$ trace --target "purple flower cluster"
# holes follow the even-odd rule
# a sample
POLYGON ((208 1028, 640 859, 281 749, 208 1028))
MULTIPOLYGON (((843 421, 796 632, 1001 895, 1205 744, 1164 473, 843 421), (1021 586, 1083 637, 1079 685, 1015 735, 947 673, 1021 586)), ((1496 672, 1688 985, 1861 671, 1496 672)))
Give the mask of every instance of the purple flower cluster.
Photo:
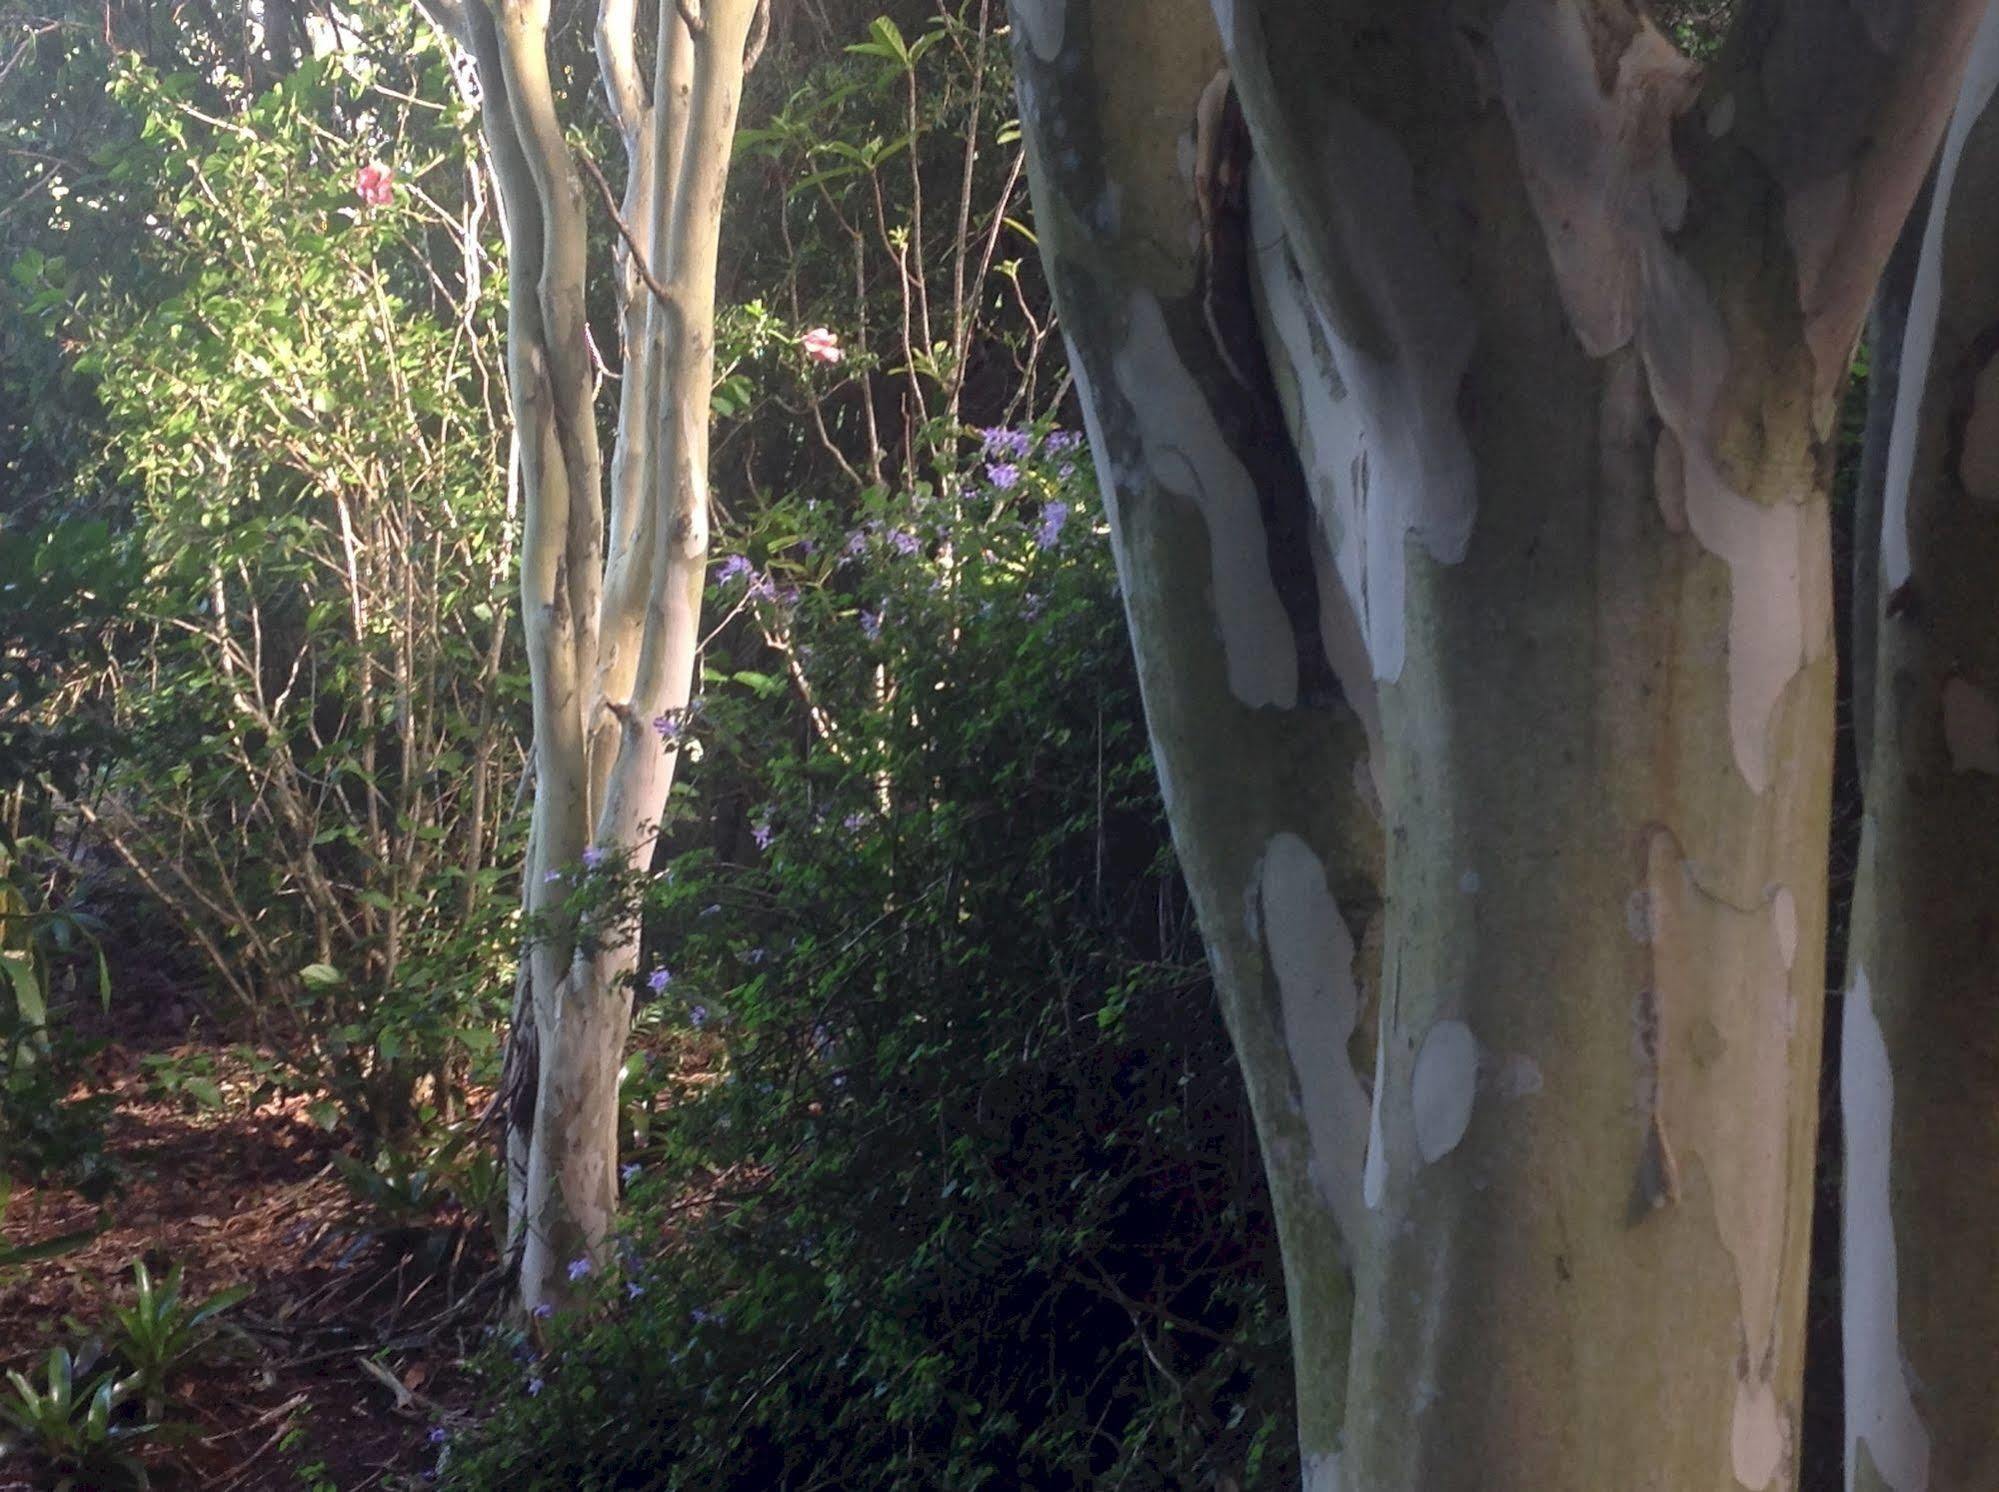
POLYGON ((981 430, 982 454, 989 456, 998 455, 1018 460, 1026 457, 1032 447, 1033 437, 1031 430, 1023 428, 988 427, 981 430))
POLYGON ((1035 536, 1036 545, 1043 550, 1051 548, 1057 541, 1070 514, 1069 504, 1056 498, 1044 506, 1040 523, 1035 536))
POLYGON ((655 994, 663 993, 672 979, 672 973, 665 967, 660 967, 653 970, 647 979, 648 988, 655 994))
POLYGON ((995 489, 1002 491, 1010 490, 1018 484, 1020 477, 1020 469, 1015 463, 989 463, 986 468, 987 479, 995 489))

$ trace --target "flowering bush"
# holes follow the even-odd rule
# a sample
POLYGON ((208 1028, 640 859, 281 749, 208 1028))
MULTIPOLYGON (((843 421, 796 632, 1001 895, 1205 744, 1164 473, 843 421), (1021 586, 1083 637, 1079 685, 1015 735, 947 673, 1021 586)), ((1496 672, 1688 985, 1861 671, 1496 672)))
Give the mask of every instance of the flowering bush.
POLYGON ((858 515, 805 501, 778 504, 728 542, 711 601, 730 621, 709 654, 704 694, 677 743, 692 744, 668 860, 646 879, 650 949, 639 1021, 662 1068, 697 1061, 707 1075, 628 1129, 628 1235, 601 1276, 572 1269, 593 1303, 540 1323, 487 1360, 496 1417, 454 1450, 446 1485, 476 1489, 1075 1486, 1295 1485, 1288 1358, 1266 1205, 1236 1074, 1164 838, 1096 495, 1066 432, 1030 427, 986 433, 968 473, 1003 453, 1012 481, 871 497, 858 515), (799 732, 805 698, 822 724, 799 732))

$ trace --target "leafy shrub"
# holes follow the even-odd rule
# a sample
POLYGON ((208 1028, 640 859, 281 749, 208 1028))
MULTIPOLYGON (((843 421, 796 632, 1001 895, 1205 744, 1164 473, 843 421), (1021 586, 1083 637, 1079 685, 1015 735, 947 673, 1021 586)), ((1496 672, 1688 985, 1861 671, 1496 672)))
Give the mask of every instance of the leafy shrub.
POLYGON ((160 1427, 120 1411, 132 1402, 133 1385, 108 1369, 91 1378, 87 1377, 94 1363, 88 1355, 80 1361, 65 1347, 50 1350, 42 1389, 17 1370, 6 1374, 14 1396, 0 1396, 0 1420, 6 1424, 6 1438, 0 1441, 0 1457, 20 1453, 47 1472, 53 1492, 112 1492, 116 1489, 149 1487, 145 1466, 128 1449, 160 1427))
MULTIPOLYGON (((11 1174, 69 1184, 92 1198, 101 1197, 114 1183, 113 1167, 104 1152, 104 1121, 111 1097, 82 1085, 89 1076, 82 1060, 90 1048, 65 1022, 65 984, 76 984, 79 965, 90 968, 99 1001, 109 1001, 108 974, 89 916, 74 907, 32 906, 28 896, 43 889, 28 882, 14 856, 0 850, 0 1177, 11 1174)), ((15 841, 16 851, 32 848, 34 841, 15 841)))
POLYGON ((169 1380, 211 1353, 223 1328, 222 1315, 251 1293, 248 1284, 229 1287, 198 1303, 184 1299, 184 1268, 175 1264, 163 1282, 156 1286, 143 1260, 134 1263, 135 1289, 133 1304, 114 1309, 115 1332, 109 1348, 127 1371, 120 1381, 122 1391, 142 1404, 146 1421, 158 1421, 167 1407, 169 1380))
POLYGON ((111 89, 134 126, 99 161, 106 195, 150 204, 141 292, 126 278, 73 290, 45 312, 66 320, 103 413, 99 461, 131 497, 131 547, 144 563, 130 606, 129 666, 106 670, 95 686, 111 707, 121 750, 102 788, 76 805, 200 952, 226 1025, 322 1091, 370 1143, 408 1136, 426 1102, 445 1112, 490 1054, 510 989, 516 836, 506 818, 521 762, 514 740, 525 686, 510 650, 511 544, 497 343, 484 257, 495 228, 460 169, 471 117, 433 33, 413 12, 369 12, 351 47, 311 59, 216 123, 195 76, 121 62, 111 89))
POLYGON ((445 1484, 465 1488, 714 1488, 1272 1485, 1293 1481, 1287 1352, 1271 1230, 1240 1086, 1166 844, 1096 501, 1066 432, 994 431, 961 499, 875 494, 852 527, 821 507, 775 505, 744 545, 757 558, 721 567, 713 601, 740 624, 709 656, 709 694, 680 732, 691 762, 673 855, 654 878, 641 1022, 662 1072, 683 1074, 672 1099, 628 1105, 629 1237, 587 1309, 539 1323, 494 1350, 485 1363, 495 1417, 449 1457, 445 1484), (801 726, 768 635, 784 637, 821 723, 801 726))

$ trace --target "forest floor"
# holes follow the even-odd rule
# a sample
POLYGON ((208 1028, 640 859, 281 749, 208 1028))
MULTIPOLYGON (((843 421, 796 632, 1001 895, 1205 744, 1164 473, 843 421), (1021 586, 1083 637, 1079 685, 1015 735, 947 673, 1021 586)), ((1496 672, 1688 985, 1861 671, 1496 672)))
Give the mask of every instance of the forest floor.
MULTIPOLYGON (((387 1492, 420 1487, 438 1458, 429 1431, 462 1421, 473 1394, 462 1360, 495 1299, 492 1260, 467 1246, 442 1275, 415 1281, 381 1238, 356 1228, 352 1195, 332 1161, 340 1144, 311 1121, 303 1097, 205 1110, 149 1082, 141 1051, 112 1041, 92 1059, 115 1103, 105 1139, 121 1180, 101 1212, 103 1230, 85 1248, 0 1277, 0 1368, 19 1368, 38 1382, 50 1347, 89 1338, 133 1295, 133 1262, 144 1260, 157 1277, 175 1263, 186 1267, 185 1299, 197 1302, 232 1285, 250 1285, 251 1294, 226 1314, 237 1330, 177 1388, 185 1431, 145 1450, 155 1486, 217 1492, 387 1492)), ((100 1208, 70 1192, 17 1187, 0 1229, 0 1242, 24 1244, 95 1224, 100 1208)), ((176 1058, 207 1057, 227 1090, 231 1074, 223 1051, 165 1047, 176 1058)), ((0 1463, 0 1492, 24 1492, 37 1485, 15 1467, 0 1463)))

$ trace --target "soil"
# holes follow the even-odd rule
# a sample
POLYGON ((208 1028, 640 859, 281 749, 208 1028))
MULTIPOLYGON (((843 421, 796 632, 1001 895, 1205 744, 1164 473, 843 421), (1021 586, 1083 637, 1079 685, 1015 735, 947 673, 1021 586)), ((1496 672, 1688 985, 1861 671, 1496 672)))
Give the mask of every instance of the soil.
MULTIPOLYGON (((248 1284, 253 1292, 225 1317, 237 1327, 177 1389, 185 1432, 142 1452, 157 1487, 208 1492, 363 1492, 421 1488, 438 1457, 429 1433, 465 1422, 472 1397, 463 1361, 498 1296, 489 1245, 467 1218, 440 1218, 452 1244, 448 1269, 422 1279, 382 1234, 370 1234, 356 1222, 356 1201, 332 1160, 343 1140, 316 1125, 302 1096, 248 1106, 253 1080, 214 1047, 165 1048, 174 1057, 206 1056, 220 1078, 225 1104, 217 1111, 157 1090, 136 1050, 112 1043, 91 1059, 115 1102, 105 1146, 120 1169, 120 1187, 104 1204, 104 1230, 82 1250, 0 1274, 0 1367, 21 1369, 39 1383, 50 1347, 87 1341, 133 1293, 132 1263, 143 1259, 158 1278, 175 1263, 187 1271, 183 1297, 197 1302, 231 1285, 248 1284)), ((72 1193, 17 1184, 0 1227, 0 1242, 22 1245, 94 1224, 100 1209, 72 1193)), ((40 1491, 33 1468, 0 1462, 0 1492, 40 1491)))

